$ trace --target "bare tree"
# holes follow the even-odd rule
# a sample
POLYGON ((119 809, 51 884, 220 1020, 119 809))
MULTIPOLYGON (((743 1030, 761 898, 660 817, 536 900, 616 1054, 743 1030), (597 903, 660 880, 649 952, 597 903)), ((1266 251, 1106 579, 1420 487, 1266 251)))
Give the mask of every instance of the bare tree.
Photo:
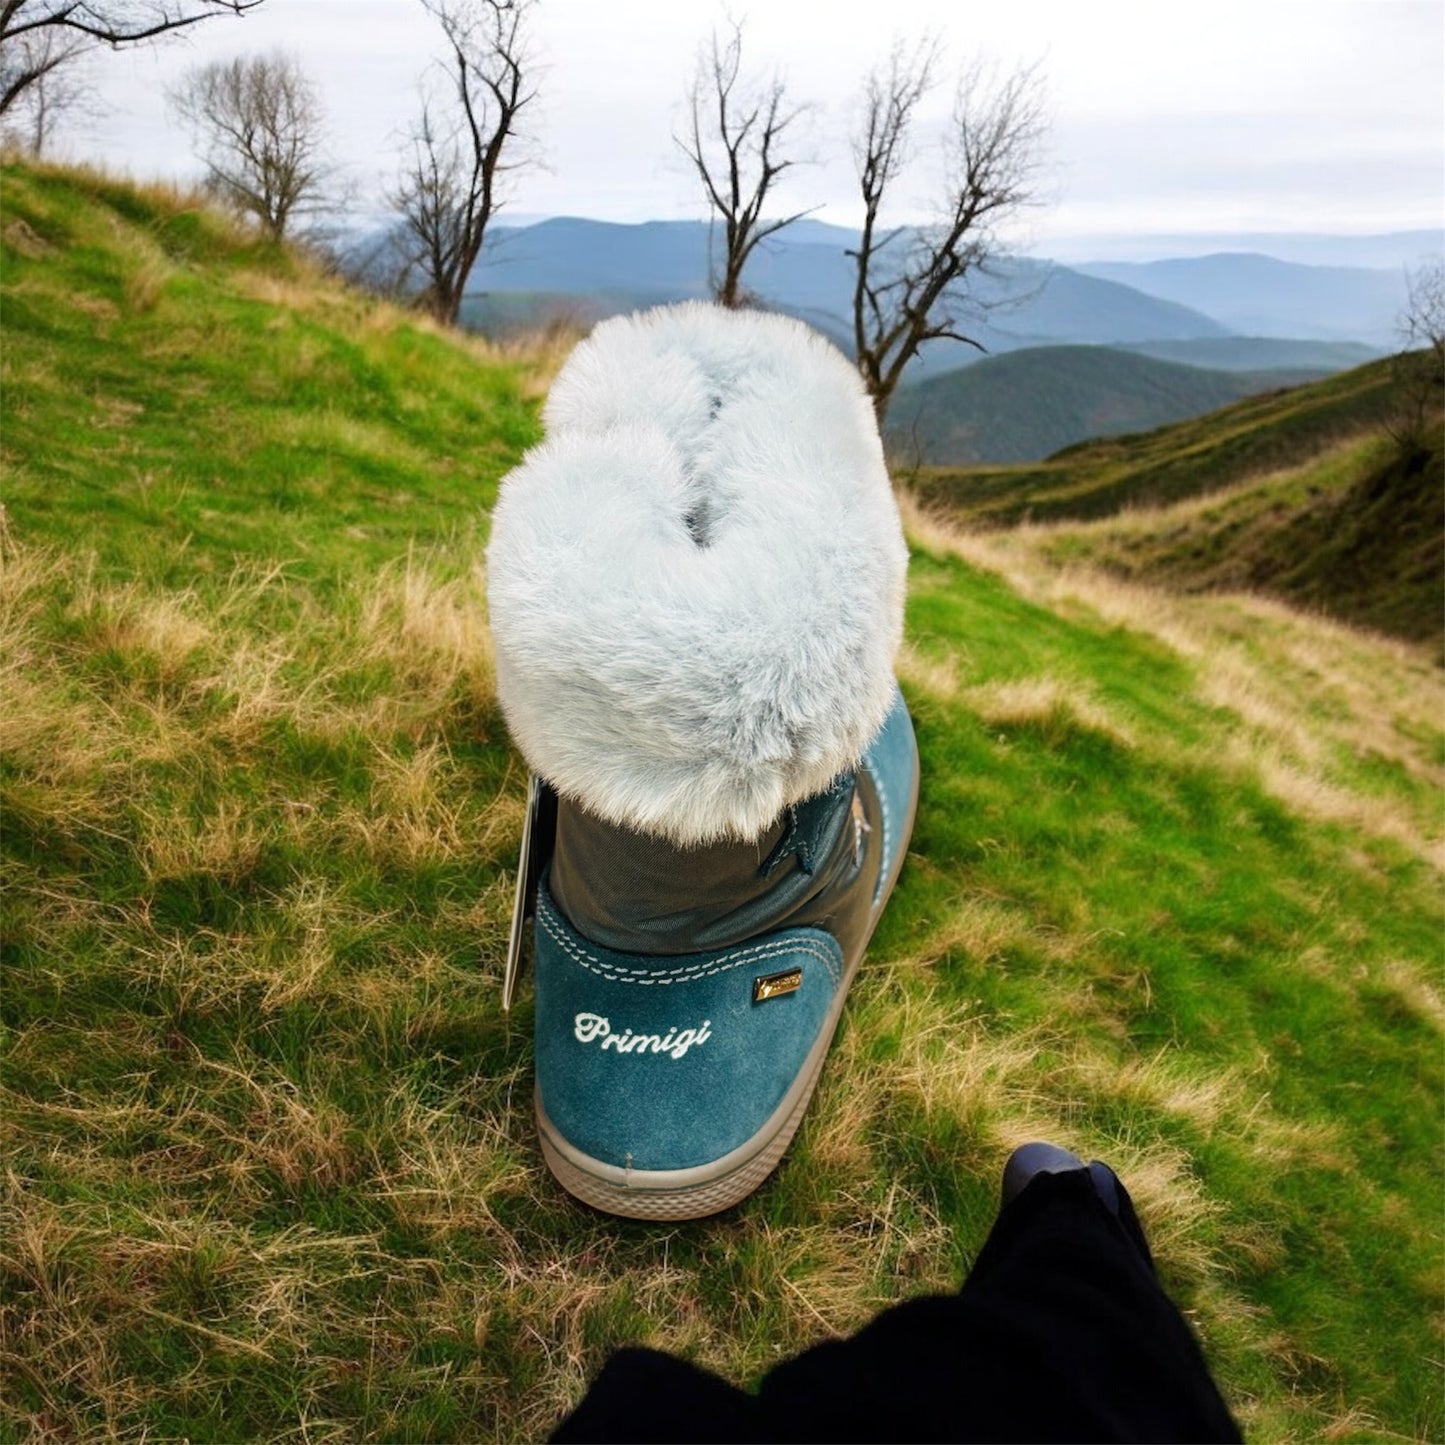
POLYGON ((1398 323, 1399 334, 1407 350, 1427 352, 1429 368, 1439 386, 1445 387, 1445 262, 1437 260, 1422 265, 1406 274, 1406 302, 1398 323))
POLYGON ((324 117, 317 89, 294 58, 278 53, 208 63, 191 71, 170 95, 171 104, 196 133, 207 169, 206 187, 242 214, 253 216, 273 240, 281 241, 294 217, 323 208, 329 170, 322 152, 324 117))
POLYGON ((84 73, 83 60, 98 44, 81 36, 67 37, 51 29, 25 33, 10 43, 9 53, 18 68, 34 76, 5 112, 3 140, 37 158, 46 154, 62 119, 95 112, 94 92, 84 73))
POLYGON ((933 84, 939 56, 938 42, 926 38, 910 51, 896 43, 886 65, 871 73, 865 82, 862 125, 853 143, 864 207, 864 222, 857 249, 849 253, 857 263, 853 315, 857 362, 881 426, 904 369, 926 341, 949 338, 983 350, 981 342, 960 329, 969 309, 977 316, 982 304, 968 295, 968 282, 974 273, 984 273, 1001 248, 996 227, 1030 202, 1044 122, 1039 80, 1034 68, 1020 68, 996 83, 977 64, 961 77, 944 145, 944 186, 933 225, 885 228, 880 219, 890 191, 910 160, 909 139, 915 109, 933 84))
POLYGON ((263 0, 0 0, 0 116, 10 110, 33 86, 65 66, 92 45, 126 46, 154 39, 221 14, 241 14, 259 5, 263 0))
POLYGON ((411 153, 388 200, 400 217, 409 262, 425 279, 425 302, 437 319, 455 324, 467 282, 482 249, 488 224, 500 205, 504 175, 518 164, 502 160, 514 147, 519 115, 535 97, 526 23, 536 0, 422 0, 424 7, 440 22, 448 52, 443 63, 448 93, 444 102, 427 100, 411 138, 411 153))
POLYGON ((795 163, 779 154, 787 132, 808 107, 788 106, 784 81, 776 75, 766 86, 748 86, 741 81, 742 22, 730 19, 730 34, 722 44, 715 29, 709 44, 700 50, 689 92, 690 128, 686 136, 674 138, 696 170, 715 218, 723 224, 725 251, 720 271, 714 258, 710 280, 717 301, 734 308, 747 300, 741 282, 744 266, 759 243, 810 212, 801 211, 768 221, 762 220, 763 208, 779 177, 795 163))
POLYGON ((1394 359, 1395 415, 1388 429, 1406 451, 1417 452, 1429 450, 1428 442, 1439 437, 1439 411, 1445 400, 1445 262, 1434 260, 1406 273, 1406 300, 1396 325, 1404 349, 1394 359))

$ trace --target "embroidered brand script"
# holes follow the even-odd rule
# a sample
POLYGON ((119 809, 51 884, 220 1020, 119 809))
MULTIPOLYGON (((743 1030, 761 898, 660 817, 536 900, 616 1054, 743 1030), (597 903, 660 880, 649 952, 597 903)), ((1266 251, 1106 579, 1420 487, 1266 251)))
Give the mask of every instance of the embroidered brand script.
POLYGON ((670 1029, 664 1034, 633 1033, 630 1028, 620 1033, 612 1031, 609 1018, 584 1011, 574 1017, 574 1036, 582 1043, 599 1043, 602 1049, 614 1048, 620 1053, 665 1053, 675 1060, 681 1059, 690 1047, 703 1044, 710 1036, 710 1019, 695 1028, 670 1029))

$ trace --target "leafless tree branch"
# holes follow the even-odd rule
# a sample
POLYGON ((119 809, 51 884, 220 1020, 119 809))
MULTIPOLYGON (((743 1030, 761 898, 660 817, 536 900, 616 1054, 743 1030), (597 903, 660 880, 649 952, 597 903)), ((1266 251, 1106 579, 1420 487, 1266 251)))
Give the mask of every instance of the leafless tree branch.
POLYGON ((410 138, 410 154, 388 201, 401 218, 411 263, 424 276, 426 305, 440 320, 455 324, 469 276, 481 252, 489 222, 502 202, 501 183, 513 163, 502 158, 514 149, 519 116, 538 94, 532 80, 533 62, 528 50, 528 19, 536 0, 421 0, 443 29, 447 52, 443 65, 449 93, 444 102, 427 101, 410 138))
POLYGON ((949 338, 983 350, 982 344, 961 328, 969 277, 984 272, 999 252, 997 226, 1031 201, 1037 151, 1044 129, 1039 79, 1034 68, 1020 68, 995 85, 978 65, 961 77, 945 146, 945 182, 935 224, 910 231, 882 229, 880 219, 892 188, 910 160, 909 137, 916 106, 932 87, 940 56, 937 41, 925 38, 910 50, 896 43, 886 64, 870 74, 865 83, 861 126, 853 142, 865 217, 855 258, 854 337, 858 364, 881 426, 904 369, 927 340, 949 338))
POLYGON ((1441 383, 1445 386, 1445 263, 1434 260, 1406 273, 1406 301, 1398 323, 1399 334, 1407 350, 1424 350, 1430 353, 1434 367, 1441 374, 1441 383))
POLYGON ((263 0, 0 0, 0 116, 6 113, 33 86, 87 48, 85 42, 119 47, 144 42, 222 14, 242 14, 261 4, 263 0), (53 46, 37 43, 53 37, 53 46))
MULTIPOLYGON (((62 117, 95 110, 92 90, 85 82, 79 61, 96 47, 94 43, 80 36, 68 37, 56 31, 45 30, 28 33, 12 41, 8 53, 15 67, 3 74, 26 78, 5 112, 4 138, 8 144, 17 144, 35 158, 45 154, 62 117)), ((0 77, 0 88, 6 84, 0 77)))
POLYGON ((1406 452, 1422 453, 1439 444, 1441 408, 1445 403, 1445 263, 1435 260, 1406 272, 1406 302, 1397 320, 1397 331, 1404 348, 1394 359, 1395 412, 1388 429, 1406 452))
POLYGON ((724 255, 720 269, 714 261, 711 282, 717 300, 730 308, 746 303, 741 281, 744 267, 758 244, 809 213, 808 209, 765 221, 763 209, 779 178, 797 162, 780 154, 788 132, 809 107, 788 105, 784 80, 775 76, 764 88, 748 87, 741 82, 742 22, 730 20, 730 34, 721 43, 716 30, 700 52, 688 95, 690 123, 686 136, 674 137, 697 172, 712 211, 724 228, 724 255))

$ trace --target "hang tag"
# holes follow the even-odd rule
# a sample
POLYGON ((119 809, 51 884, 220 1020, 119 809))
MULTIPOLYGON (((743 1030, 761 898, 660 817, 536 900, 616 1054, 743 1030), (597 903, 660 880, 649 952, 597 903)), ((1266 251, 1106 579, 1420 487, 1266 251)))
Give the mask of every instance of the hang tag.
POLYGON ((523 950, 528 934, 527 923, 535 916, 537 895, 541 875, 550 859, 555 841, 557 802, 555 792, 534 773, 530 778, 519 857, 513 913, 502 985, 502 1008, 510 1011, 523 968, 523 950))

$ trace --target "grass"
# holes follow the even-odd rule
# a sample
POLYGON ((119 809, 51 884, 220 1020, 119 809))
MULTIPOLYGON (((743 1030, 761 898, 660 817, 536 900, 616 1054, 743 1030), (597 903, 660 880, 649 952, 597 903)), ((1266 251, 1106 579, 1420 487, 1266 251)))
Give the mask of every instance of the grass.
POLYGON ((1391 419, 1396 405, 1393 361, 1387 358, 1336 376, 1280 392, 1251 397, 1208 415, 1139 434, 1078 443, 1041 462, 1003 467, 921 467, 908 474, 909 488, 924 504, 977 527, 1003 527, 1026 521, 1087 520, 1110 516, 1130 507, 1159 507, 1216 490, 1250 476, 1302 465, 1340 442, 1351 440, 1391 419))
POLYGON ((1024 529, 1060 565, 1089 564, 1121 577, 1188 592, 1252 590, 1429 647, 1438 660, 1445 656, 1445 443, 1438 401, 1411 427, 1402 426, 1412 386, 1401 358, 1387 358, 1317 384, 1231 406, 1203 418, 1132 437, 1080 444, 1033 468, 919 469, 906 477, 910 494, 930 511, 973 529, 1024 529))
POLYGON ((6 526, 0 591, 4 1190, 0 1273, 0 1433, 15 1439, 513 1440, 543 1435, 617 1343, 647 1340, 750 1382, 782 1356, 919 1291, 953 1288, 984 1239, 1007 1149, 1041 1135, 1117 1164, 1138 1200, 1169 1286, 1189 1314, 1251 1439, 1279 1441, 1440 1437, 1441 851, 1441 677, 1422 652, 1247 598, 1177 598, 1052 562, 1023 537, 968 538, 910 512, 914 556, 902 679, 917 721, 925 775, 917 835, 804 1128, 775 1179, 722 1218, 666 1227, 606 1219, 570 1201, 541 1167, 530 1123, 530 1007, 502 1015, 498 987, 525 778, 496 708, 478 567, 497 480, 535 435, 534 400, 554 359, 506 355, 351 295, 171 196, 72 173, 9 169, 4 181, 6 526))
POLYGON ((1371 432, 1333 447, 1305 463, 1163 507, 1140 507, 1094 521, 1029 524, 1022 531, 1058 565, 1093 565, 1121 577, 1187 591, 1257 591, 1431 647, 1438 661, 1445 653, 1445 610, 1441 607, 1445 560, 1445 474, 1441 444, 1408 447, 1385 432, 1371 432))

